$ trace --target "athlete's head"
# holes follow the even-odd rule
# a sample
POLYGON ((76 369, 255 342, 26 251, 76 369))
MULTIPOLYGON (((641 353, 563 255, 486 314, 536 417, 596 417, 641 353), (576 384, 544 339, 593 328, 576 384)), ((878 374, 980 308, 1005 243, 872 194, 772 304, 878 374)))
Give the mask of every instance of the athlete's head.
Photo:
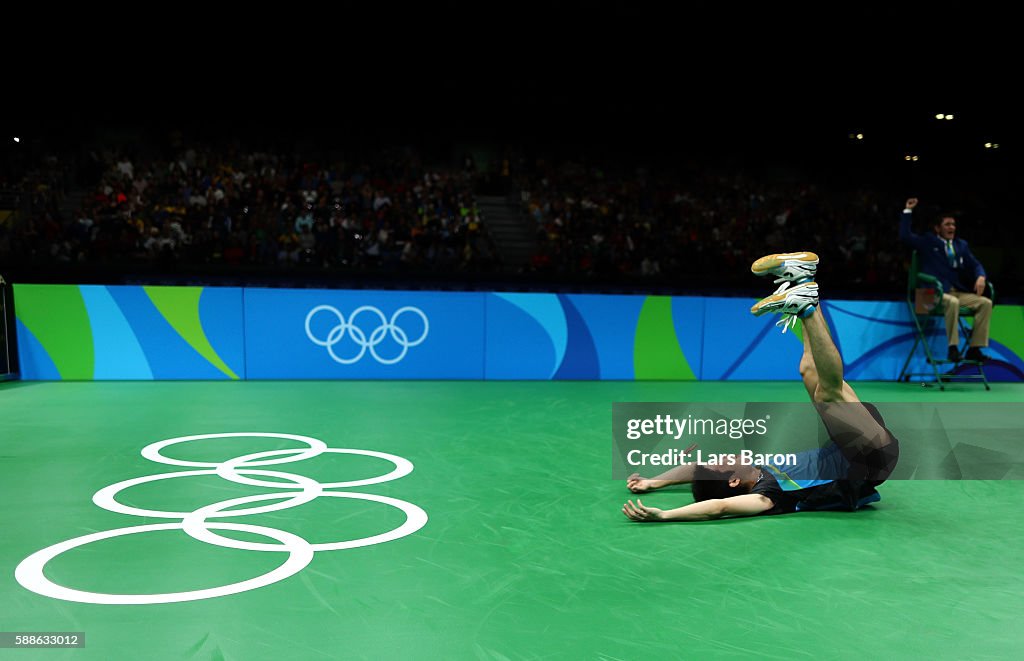
POLYGON ((956 232, 956 219, 952 214, 946 213, 942 213, 937 219, 934 229, 936 234, 943 240, 952 240, 956 232))
POLYGON ((715 467, 704 465, 698 465, 695 469, 692 485, 692 491, 695 502, 699 502, 712 499, 721 499, 750 493, 755 481, 743 480, 732 467, 715 467))

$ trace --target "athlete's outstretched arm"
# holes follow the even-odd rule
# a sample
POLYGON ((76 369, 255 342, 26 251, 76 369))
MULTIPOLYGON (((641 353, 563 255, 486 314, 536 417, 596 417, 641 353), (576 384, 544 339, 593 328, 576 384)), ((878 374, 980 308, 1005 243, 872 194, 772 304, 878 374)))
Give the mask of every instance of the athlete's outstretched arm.
POLYGON ((722 499, 711 499, 695 503, 679 508, 667 510, 644 506, 639 498, 635 504, 629 499, 621 511, 631 520, 639 522, 686 522, 703 521, 727 517, 753 516, 773 508, 773 501, 760 494, 745 494, 722 499))
MULTIPOLYGON (((689 483, 693 481, 695 464, 684 464, 672 468, 652 478, 644 478, 638 473, 634 473, 627 478, 627 488, 634 493, 642 493, 677 484, 689 483)), ((697 444, 692 444, 682 452, 687 455, 697 448, 697 444)))
POLYGON ((691 464, 685 464, 673 468, 653 478, 643 478, 637 473, 632 474, 627 480, 627 488, 634 493, 642 493, 659 489, 672 485, 689 483, 693 481, 695 466, 691 464))

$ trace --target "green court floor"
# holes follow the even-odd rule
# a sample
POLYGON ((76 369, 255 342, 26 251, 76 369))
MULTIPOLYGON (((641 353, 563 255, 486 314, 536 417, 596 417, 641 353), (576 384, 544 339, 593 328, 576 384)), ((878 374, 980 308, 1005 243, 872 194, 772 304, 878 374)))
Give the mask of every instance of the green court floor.
MULTIPOLYGON (((692 524, 632 524, 619 511, 629 492, 611 477, 611 404, 615 401, 800 401, 806 397, 800 383, 468 382, 87 382, 0 384, 0 524, 0 631, 81 631, 87 636, 84 650, 0 650, 1 659, 706 659, 748 656, 776 659, 1017 659, 1024 644, 1024 571, 1022 567, 1024 483, 1015 481, 892 481, 881 486, 882 502, 859 513, 816 513, 692 524), (209 469, 157 463, 140 454, 147 445, 176 437, 234 432, 290 434, 316 438, 331 448, 368 450, 400 456, 416 466, 410 474, 387 482, 330 488, 379 498, 321 497, 284 509, 284 497, 234 504, 234 509, 264 506, 265 512, 206 521, 261 527, 212 530, 232 539, 222 546, 191 538, 160 512, 189 512, 222 501, 284 490, 230 481, 209 469), (18 564, 50 545, 108 530, 166 525, 82 544, 55 556, 45 566, 46 580, 81 592, 146 595, 199 591, 256 579, 311 553, 309 564, 279 581, 222 596, 173 603, 87 604, 36 594, 14 579, 18 564), (403 502, 430 516, 421 529, 384 543, 315 552, 291 534, 317 546, 380 535, 404 525, 403 502), (136 483, 114 496, 120 504, 155 512, 144 516, 108 511, 91 502, 108 485, 151 474, 196 471, 195 475, 136 483), (292 544, 293 553, 230 546, 278 544, 269 531, 292 544)), ((382 457, 328 452, 305 460, 258 467, 273 474, 248 477, 293 486, 305 476, 324 484, 365 480, 395 468, 382 457)), ((1024 385, 996 384, 988 394, 976 385, 952 386, 946 393, 909 384, 854 384, 867 401, 1024 401, 1024 385)), ((239 455, 307 447, 296 439, 228 436, 181 442, 160 451, 174 460, 221 463, 239 455)), ((646 504, 670 508, 691 501, 687 488, 644 496, 646 504)), ((297 453, 279 452, 265 459, 298 458, 297 453)))

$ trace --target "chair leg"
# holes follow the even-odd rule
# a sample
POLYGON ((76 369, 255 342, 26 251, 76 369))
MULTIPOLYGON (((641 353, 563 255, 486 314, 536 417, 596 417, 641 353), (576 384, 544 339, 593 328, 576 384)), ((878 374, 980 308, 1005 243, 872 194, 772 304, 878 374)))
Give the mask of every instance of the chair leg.
MULTIPOLYGON (((966 348, 965 349, 970 347, 971 334, 973 331, 973 326, 967 327, 962 317, 961 320, 961 329, 965 339, 966 348)), ((978 373, 986 390, 990 392, 991 388, 987 380, 987 377, 984 370, 984 364, 980 360, 977 364, 978 373)))
MULTIPOLYGON (((909 367, 919 345, 923 347, 927 363, 930 367, 936 383, 940 386, 940 390, 944 390, 943 376, 939 371, 935 358, 932 353, 921 318, 917 314, 913 302, 908 300, 908 307, 916 332, 915 341, 904 363, 899 376, 899 380, 909 381, 910 376, 925 376, 925 373, 913 373, 909 371, 909 367)), ((927 385, 925 381, 921 385, 927 385)))
MULTIPOLYGON (((936 383, 941 391, 945 391, 945 383, 954 381, 958 378, 970 380, 976 378, 981 380, 987 391, 991 389, 982 362, 976 363, 978 370, 978 377, 953 374, 956 368, 955 364, 949 373, 942 373, 938 366, 939 361, 944 365, 953 363, 947 360, 937 360, 930 345, 926 331, 929 324, 939 318, 932 316, 922 317, 916 314, 913 303, 908 300, 908 306, 916 331, 916 337, 898 376, 898 381, 909 381, 911 376, 926 376, 926 373, 918 373, 910 372, 910 365, 919 345, 923 346, 927 362, 930 366, 936 383)), ((965 354, 970 345, 973 326, 967 324, 965 319, 962 315, 958 321, 964 346, 959 348, 961 355, 965 354)), ((928 385, 924 381, 921 385, 928 385)))
MULTIPOLYGON (((963 316, 960 316, 959 321, 960 333, 963 340, 963 346, 960 351, 961 355, 965 355, 971 344, 971 338, 973 331, 973 326, 968 324, 963 316)), ((984 366, 982 362, 978 362, 976 366, 978 370, 978 375, 984 386, 987 392, 991 390, 991 386, 987 380, 987 376, 984 370, 984 366)))
POLYGON ((905 361, 898 378, 899 381, 909 381, 910 375, 907 373, 909 368, 910 363, 915 353, 917 348, 921 341, 919 336, 916 337, 913 345, 905 361))
POLYGON ((940 373, 930 347, 923 327, 915 314, 915 322, 917 326, 919 334, 919 338, 924 348, 928 364, 930 365, 934 374, 936 381, 940 386, 940 390, 944 390, 943 379, 943 375, 940 373))
POLYGON ((959 316, 959 321, 960 333, 962 340, 962 348, 960 348, 960 352, 961 356, 964 356, 970 346, 971 339, 971 335, 973 328, 967 324, 963 316, 959 316))
MULTIPOLYGON (((907 356, 898 378, 900 380, 908 382, 911 376, 924 376, 924 374, 910 372, 910 364, 915 355, 919 345, 924 347, 927 363, 935 370, 924 331, 920 319, 916 313, 914 303, 908 299, 907 303, 910 316, 913 321, 916 332, 914 343, 907 356)), ((928 385, 922 381, 922 382, 922 386, 928 385)), ((937 382, 941 383, 937 378, 937 382)))

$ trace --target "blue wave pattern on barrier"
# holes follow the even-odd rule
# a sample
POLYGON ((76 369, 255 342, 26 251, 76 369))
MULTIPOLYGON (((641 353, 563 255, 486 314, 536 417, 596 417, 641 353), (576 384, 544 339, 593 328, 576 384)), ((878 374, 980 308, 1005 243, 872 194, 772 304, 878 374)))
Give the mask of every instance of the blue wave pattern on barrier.
POLYGON ((26 380, 61 380, 61 376, 55 364, 47 351, 31 331, 18 319, 16 323, 16 329, 18 346, 19 366, 21 377, 26 380))
MULTIPOLYGON (((92 336, 82 338, 80 349, 96 356, 92 379, 224 379, 229 377, 196 349, 196 337, 203 339, 230 370, 242 378, 519 379, 546 380, 634 379, 638 329, 647 296, 576 294, 309 290, 205 288, 191 304, 173 308, 176 318, 169 321, 142 287, 79 286, 92 336), (311 321, 310 331, 324 342, 312 342, 304 324, 311 310, 320 305, 330 306, 359 329, 340 334, 338 318, 327 312, 311 321), (362 356, 346 365, 333 359, 325 345, 332 332, 336 334, 331 350, 344 360, 362 356), (366 308, 353 322, 352 313, 366 308)), ((799 380, 797 367, 802 350, 799 331, 783 334, 774 327, 775 317, 754 318, 749 314, 751 299, 678 297, 671 299, 671 314, 662 316, 695 375, 702 380, 799 380)), ((916 338, 907 307, 903 301, 828 301, 821 306, 844 357, 847 378, 854 380, 894 380, 916 338)), ((986 369, 990 380, 1024 381, 1024 361, 1019 354, 1022 334, 1007 322, 1003 345, 996 325, 988 353, 994 358, 986 369)), ((52 352, 19 319, 17 327, 23 379, 61 379, 52 352)), ((946 343, 940 318, 927 331, 934 350, 943 355, 946 343)), ((25 288, 38 304, 48 301, 45 285, 25 288)), ((927 370, 922 354, 912 364, 919 373, 927 370)), ((63 350, 79 351, 72 336, 63 350)), ((1013 320, 1018 311, 1008 307, 1005 314, 1013 320)))
MULTIPOLYGON (((67 351, 88 352, 94 356, 93 369, 87 376, 76 378, 140 380, 163 379, 222 379, 227 377, 199 353, 173 327, 155 306, 142 287, 82 285, 77 287, 84 305, 90 332, 79 338, 70 338, 61 348, 67 351)), ((219 288, 211 294, 211 303, 201 311, 191 311, 205 332, 213 331, 214 347, 232 368, 242 369, 244 362, 242 347, 242 301, 240 288, 219 288)), ((58 380, 62 378, 47 350, 28 329, 19 323, 18 336, 21 355, 22 377, 28 380, 58 380)), ((40 287, 33 287, 30 295, 39 295, 40 287)))
POLYGON ((568 296, 559 295, 558 299, 562 307, 567 324, 567 343, 566 352, 554 378, 564 380, 593 380, 600 379, 600 366, 593 339, 586 323, 568 296))
MULTIPOLYGON (((184 379, 219 380, 229 378, 203 357, 177 332, 160 312, 141 286, 107 287, 111 296, 129 322, 155 379, 184 379)), ((241 347, 242 304, 240 288, 220 288, 218 307, 206 310, 206 317, 200 317, 204 328, 226 325, 234 330, 232 339, 214 345, 224 360, 229 355, 228 365, 238 373, 242 370, 241 347), (240 346, 238 350, 231 350, 228 345, 233 342, 240 346)), ((93 322, 94 334, 98 327, 93 322)), ((108 378, 131 378, 112 376, 108 378)))
POLYGON ((573 294, 565 297, 573 306, 578 313, 582 322, 586 326, 598 366, 599 379, 607 380, 631 380, 635 377, 633 347, 637 325, 646 296, 573 294))
POLYGON ((214 379, 219 377, 211 365, 206 369, 190 360, 195 353, 184 339, 177 334, 155 307, 142 287, 110 287, 109 292, 129 321, 146 358, 155 379, 173 379, 176 371, 188 368, 188 373, 197 379, 214 379))
POLYGON ((95 362, 93 378, 97 380, 114 379, 133 379, 144 380, 153 379, 154 375, 135 331, 111 294, 108 287, 82 285, 80 289, 93 332, 93 339, 95 362))
MULTIPOLYGON (((527 293, 523 294, 493 294, 487 297, 487 378, 582 380, 599 379, 635 379, 634 345, 641 313, 647 297, 612 295, 560 295, 527 293)), ((699 357, 703 333, 703 300, 695 298, 674 301, 680 310, 672 318, 681 345, 687 354, 699 357)))
POLYGON ((673 325, 681 348, 697 378, 702 374, 703 366, 705 333, 707 326, 706 307, 707 299, 700 297, 673 297, 671 306, 673 325))
POLYGON ((557 370, 557 354, 553 339, 541 323, 520 306, 516 305, 506 297, 492 294, 487 296, 486 309, 486 335, 488 339, 485 360, 485 378, 498 379, 546 380, 557 370))
POLYGON ((239 327, 243 326, 244 290, 239 288, 226 288, 204 287, 199 302, 199 315, 204 333, 213 349, 229 368, 242 379, 246 378, 245 368, 246 364, 245 356, 244 333, 240 339, 239 327))
POLYGON ((563 362, 568 343, 569 333, 567 318, 556 294, 498 293, 488 296, 488 311, 489 367, 494 360, 493 369, 488 369, 489 378, 551 379, 555 376, 563 362), (525 361, 520 377, 513 376, 521 370, 516 366, 519 361, 525 361), (510 334, 503 330, 515 328, 510 334), (549 346, 550 352, 545 350, 549 346))
POLYGON ((782 334, 774 325, 777 316, 752 317, 749 310, 754 301, 747 299, 711 297, 705 299, 705 321, 701 376, 702 380, 799 380, 798 363, 803 350, 799 337, 791 333, 782 334))
MULTIPOLYGON (((840 301, 828 304, 833 332, 841 342, 847 378, 853 380, 893 380, 898 376, 916 338, 916 330, 905 303, 888 301, 840 301)), ((985 370, 990 380, 1019 380, 1015 373, 1024 369, 1024 362, 1010 350, 998 342, 992 340, 987 352, 994 360, 985 370)), ((926 330, 930 348, 934 355, 943 358, 947 350, 945 330, 942 319, 928 319, 926 330)), ((911 371, 919 373, 931 371, 925 359, 923 350, 919 349, 910 365, 911 371)), ((954 369, 956 373, 977 373, 974 367, 960 366, 954 369)))
POLYGON ((914 341, 914 329, 905 303, 878 301, 844 301, 828 303, 829 319, 834 336, 841 347, 847 379, 870 380, 891 379, 898 375, 914 341))

